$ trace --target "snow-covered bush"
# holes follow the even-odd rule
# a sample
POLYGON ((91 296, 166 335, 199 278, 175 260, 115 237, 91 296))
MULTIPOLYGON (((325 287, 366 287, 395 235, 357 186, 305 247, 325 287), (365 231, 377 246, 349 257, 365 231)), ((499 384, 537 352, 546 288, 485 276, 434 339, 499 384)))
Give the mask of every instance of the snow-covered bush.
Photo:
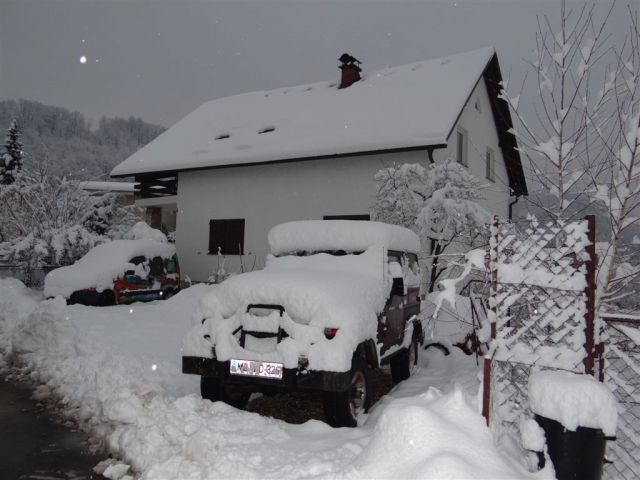
POLYGON ((431 258, 430 265, 429 292, 434 291, 437 282, 448 266, 442 260, 442 254, 454 244, 471 248, 485 244, 488 236, 488 226, 491 221, 491 215, 480 203, 483 184, 463 166, 449 158, 444 162, 432 164, 427 167, 417 164, 396 165, 380 170, 375 176, 377 192, 372 214, 375 220, 404 226, 418 233, 422 244, 423 256, 431 258))
POLYGON ((70 264, 84 255, 94 246, 117 235, 117 227, 131 225, 135 217, 129 207, 120 206, 112 194, 101 196, 90 196, 80 188, 78 182, 47 174, 47 168, 37 171, 22 171, 11 185, 0 185, 0 258, 23 269, 27 283, 31 282, 31 275, 34 270, 45 267, 70 264))

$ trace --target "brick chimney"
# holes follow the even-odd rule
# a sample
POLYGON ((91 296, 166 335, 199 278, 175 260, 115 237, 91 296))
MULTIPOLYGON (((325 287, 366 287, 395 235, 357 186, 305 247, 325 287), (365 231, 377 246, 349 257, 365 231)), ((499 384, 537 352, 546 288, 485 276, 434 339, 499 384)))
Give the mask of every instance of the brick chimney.
POLYGON ((341 71, 341 82, 339 88, 341 89, 346 88, 353 84, 361 79, 360 73, 362 69, 357 65, 362 63, 347 53, 344 53, 338 60, 342 63, 339 67, 341 71))

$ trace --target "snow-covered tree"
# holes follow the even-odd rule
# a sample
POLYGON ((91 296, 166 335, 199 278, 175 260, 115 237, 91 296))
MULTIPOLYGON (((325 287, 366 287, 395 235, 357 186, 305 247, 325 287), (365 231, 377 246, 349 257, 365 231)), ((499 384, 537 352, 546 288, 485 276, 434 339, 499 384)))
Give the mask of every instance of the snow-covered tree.
POLYGON ((104 196, 91 196, 81 189, 78 182, 47 174, 46 162, 42 162, 39 169, 25 169, 12 184, 0 187, 0 256, 10 263, 22 267, 28 283, 35 268, 71 264, 98 243, 109 240, 113 231, 123 224, 130 226, 136 220, 129 207, 122 207, 108 194, 104 196))
POLYGON ((535 89, 537 109, 534 114, 527 116, 521 109, 520 95, 510 96, 504 89, 501 96, 511 107, 518 121, 514 131, 522 151, 530 163, 532 172, 543 189, 547 189, 554 199, 553 203, 537 204, 551 217, 565 219, 583 215, 599 204, 604 205, 606 222, 599 222, 598 229, 611 233, 609 241, 599 248, 597 278, 596 312, 601 315, 622 305, 629 306, 630 285, 637 284, 640 273, 638 246, 631 243, 632 229, 638 225, 640 201, 639 169, 640 87, 640 57, 638 12, 629 7, 630 28, 625 40, 616 45, 608 45, 610 37, 606 22, 615 7, 615 2, 597 21, 594 7, 571 11, 563 0, 559 25, 555 28, 547 17, 539 23, 534 61, 530 64, 539 82, 535 89))
POLYGON ((463 166, 451 159, 424 167, 418 164, 406 164, 381 169, 375 176, 377 192, 373 212, 374 219, 407 227, 417 232, 421 239, 423 247, 430 259, 429 278, 429 292, 433 291, 438 280, 447 266, 441 260, 442 256, 448 248, 454 244, 471 247, 485 242, 491 217, 490 213, 480 205, 482 183, 463 166))
POLYGON ((17 174, 22 169, 23 159, 22 143, 20 141, 21 132, 16 119, 14 119, 9 127, 6 139, 0 157, 0 184, 7 185, 14 182, 17 174))

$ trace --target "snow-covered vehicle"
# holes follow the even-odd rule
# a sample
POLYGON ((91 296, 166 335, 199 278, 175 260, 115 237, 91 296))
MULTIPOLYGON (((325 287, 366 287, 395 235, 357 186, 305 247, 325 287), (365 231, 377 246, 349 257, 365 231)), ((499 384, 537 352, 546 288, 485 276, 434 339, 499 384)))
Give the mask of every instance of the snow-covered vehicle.
POLYGON ((45 297, 64 296, 70 304, 76 303, 102 306, 139 301, 148 301, 170 297, 180 290, 180 277, 176 249, 173 244, 159 242, 149 239, 138 239, 134 240, 116 240, 96 246, 72 265, 53 270, 46 275, 44 285, 45 297))
POLYGON ((276 226, 269 233, 270 254, 264 270, 233 276, 213 288, 203 299, 195 314, 194 325, 183 341, 183 373, 201 375, 201 393, 204 398, 223 401, 242 408, 254 391, 313 390, 322 391, 326 419, 332 426, 355 426, 358 414, 367 410, 371 402, 369 370, 389 363, 394 382, 408 378, 417 361, 418 345, 423 342, 423 330, 417 318, 420 308, 419 294, 421 279, 417 258, 420 242, 414 233, 401 227, 374 222, 337 220, 290 222, 276 226))

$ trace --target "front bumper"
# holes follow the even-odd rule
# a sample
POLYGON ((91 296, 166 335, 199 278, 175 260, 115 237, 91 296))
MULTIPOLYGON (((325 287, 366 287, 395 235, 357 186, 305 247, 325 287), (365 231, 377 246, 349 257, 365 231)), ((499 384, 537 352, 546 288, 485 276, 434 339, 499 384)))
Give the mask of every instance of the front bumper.
POLYGON ((257 390, 266 389, 286 391, 309 390, 332 391, 347 391, 351 386, 351 377, 350 372, 339 372, 317 371, 300 368, 284 369, 283 378, 279 380, 231 375, 229 361, 221 361, 211 358, 182 356, 182 372, 186 374, 193 374, 202 376, 218 378, 224 383, 239 385, 252 386, 257 390))

